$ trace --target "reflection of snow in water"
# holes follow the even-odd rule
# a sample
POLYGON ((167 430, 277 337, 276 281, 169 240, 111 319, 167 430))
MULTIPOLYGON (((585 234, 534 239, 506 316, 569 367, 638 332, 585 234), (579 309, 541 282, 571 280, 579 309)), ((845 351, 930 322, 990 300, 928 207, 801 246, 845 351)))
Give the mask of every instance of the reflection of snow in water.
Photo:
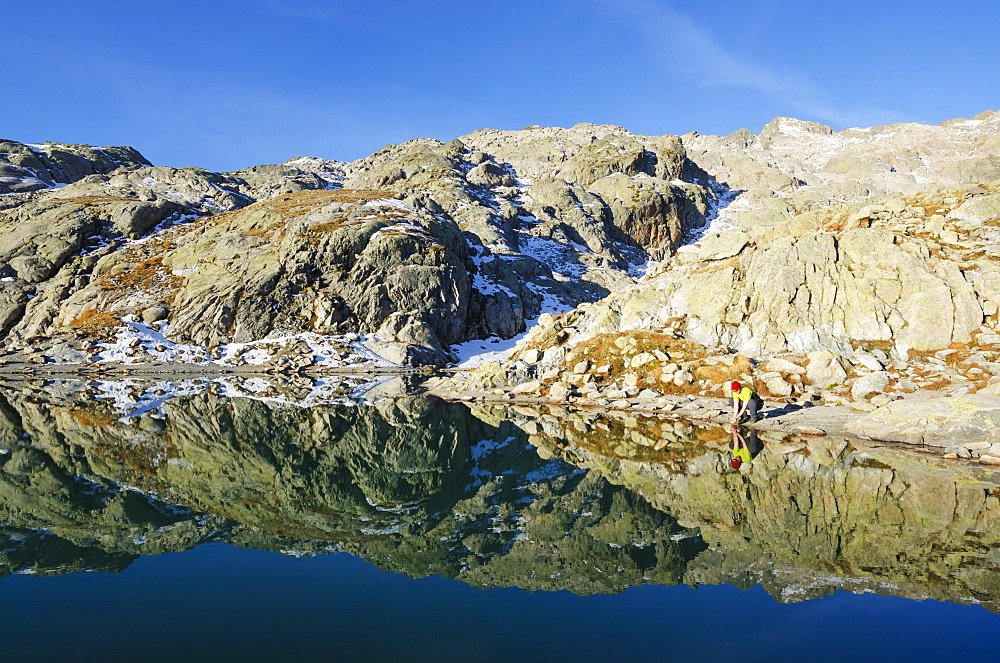
POLYGON ((315 379, 301 378, 311 383, 308 392, 299 397, 293 397, 282 391, 282 386, 259 377, 242 378, 229 376, 220 378, 195 378, 178 381, 158 381, 149 387, 137 379, 129 378, 114 381, 104 380, 95 382, 94 387, 98 393, 95 399, 111 401, 116 412, 123 416, 119 420, 125 422, 148 413, 155 418, 163 418, 167 415, 163 407, 171 398, 201 394, 210 391, 220 397, 242 398, 281 405, 292 405, 303 408, 332 404, 353 406, 364 400, 364 395, 372 389, 394 378, 395 376, 364 377, 356 376, 329 376, 315 379))
POLYGON ((508 445, 514 438, 510 437, 503 441, 485 439, 480 441, 474 446, 470 450, 473 459, 477 461, 486 455, 494 452, 508 445))

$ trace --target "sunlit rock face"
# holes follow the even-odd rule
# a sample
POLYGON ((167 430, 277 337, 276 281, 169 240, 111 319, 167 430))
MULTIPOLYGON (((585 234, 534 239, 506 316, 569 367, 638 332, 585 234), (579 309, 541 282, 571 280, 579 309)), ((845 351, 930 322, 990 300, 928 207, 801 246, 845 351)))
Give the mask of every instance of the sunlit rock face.
POLYGON ((755 355, 823 351, 845 354, 879 343, 903 356, 997 336, 997 288, 1000 113, 987 112, 967 120, 834 130, 812 122, 777 117, 756 135, 743 129, 729 136, 642 136, 612 124, 477 131, 447 142, 417 138, 350 163, 307 157, 225 173, 152 166, 133 149, 0 143, 0 292, 0 334, 6 347, 22 349, 34 337, 59 337, 73 347, 50 351, 52 361, 65 361, 131 319, 159 323, 169 340, 205 347, 303 333, 376 335, 371 347, 399 365, 442 364, 454 360, 449 346, 472 339, 513 337, 544 312, 556 312, 599 301, 570 340, 635 329, 653 331, 679 319, 678 332, 701 344, 755 355))
POLYGON ((207 346, 300 332, 376 334, 412 350, 396 363, 442 363, 448 361, 447 346, 472 338, 512 337, 541 312, 595 300, 635 280, 650 257, 669 256, 686 230, 703 225, 711 191, 682 179, 685 149, 678 138, 636 136, 620 127, 580 125, 574 128, 515 132, 483 131, 449 142, 415 139, 349 164, 307 157, 225 173, 151 166, 130 148, 74 148, 86 164, 54 179, 42 174, 42 147, 12 144, 7 159, 33 164, 32 187, 18 179, 17 194, 0 205, 0 255, 4 263, 0 300, 0 328, 8 346, 19 347, 35 335, 74 334, 100 339, 129 315, 168 323, 170 340, 207 346), (115 168, 90 157, 113 152, 115 168), (407 322, 385 326, 393 314, 407 316, 407 322))
MULTIPOLYGON (((743 129, 728 137, 688 135, 681 137, 686 159, 683 180, 704 185, 712 192, 708 231, 679 246, 671 258, 653 265, 640 282, 614 291, 595 305, 582 305, 562 319, 541 321, 534 336, 552 339, 567 353, 601 335, 668 331, 712 349, 736 351, 758 359, 791 353, 829 352, 844 358, 876 351, 897 362, 915 362, 915 354, 958 349, 965 358, 985 349, 991 362, 999 346, 997 280, 999 260, 1000 186, 996 147, 1000 138, 1000 114, 989 111, 969 120, 952 120, 937 126, 911 124, 833 131, 829 126, 778 117, 757 135, 743 129), (560 327, 569 332, 555 339, 560 327)), ((515 378, 519 368, 512 361, 501 368, 515 378)), ((859 399, 864 383, 850 394, 859 399)), ((790 386, 778 385, 775 397, 790 386)), ((973 392, 987 385, 967 385, 973 392)))

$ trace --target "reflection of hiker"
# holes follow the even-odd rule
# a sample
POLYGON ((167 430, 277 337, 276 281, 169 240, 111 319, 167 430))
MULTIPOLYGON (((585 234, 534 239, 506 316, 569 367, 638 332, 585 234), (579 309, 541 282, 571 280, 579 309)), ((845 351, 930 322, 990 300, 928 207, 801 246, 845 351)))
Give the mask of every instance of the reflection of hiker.
POLYGON ((730 426, 729 431, 732 437, 728 447, 732 450, 733 459, 729 462, 733 469, 739 469, 743 463, 748 463, 759 454, 764 445, 760 442, 757 431, 751 429, 739 428, 736 426, 730 426))
POLYGON ((734 424, 739 423, 743 423, 745 415, 748 421, 754 422, 760 418, 759 412, 763 404, 763 400, 751 387, 742 385, 736 381, 732 381, 731 386, 733 406, 733 414, 730 418, 730 422, 734 424))

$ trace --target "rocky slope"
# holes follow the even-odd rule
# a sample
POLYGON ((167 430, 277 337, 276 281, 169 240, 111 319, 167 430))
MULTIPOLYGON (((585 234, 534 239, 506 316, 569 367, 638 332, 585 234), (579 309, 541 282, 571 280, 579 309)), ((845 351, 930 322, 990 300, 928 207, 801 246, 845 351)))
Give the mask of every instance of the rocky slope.
MULTIPOLYGON (((306 158, 224 174, 199 170, 149 167, 141 157, 110 170, 104 162, 78 169, 72 183, 33 194, 10 193, 0 214, 2 277, 0 328, 10 349, 39 344, 54 336, 71 337, 79 350, 94 351, 86 343, 129 321, 158 324, 169 341, 210 347, 306 332, 332 335, 358 332, 372 336, 372 349, 400 364, 440 363, 448 359, 448 346, 472 338, 511 337, 545 309, 562 309, 599 298, 633 280, 651 255, 667 255, 679 244, 684 227, 702 225, 709 200, 704 188, 679 180, 686 159, 679 139, 637 137, 620 128, 583 125, 569 129, 542 129, 519 132, 480 132, 449 143, 417 139, 351 164, 306 158)), ((19 153, 37 154, 42 147, 8 143, 8 161, 32 167, 19 153)), ((52 181, 35 165, 37 182, 52 181)), ((47 355, 57 361, 67 353, 57 349, 47 355)), ((29 189, 25 179, 10 190, 29 189)))
MULTIPOLYGON (((600 303, 574 318, 570 346, 602 334, 639 330, 675 334, 714 350, 732 349, 755 358, 791 353, 830 352, 841 358, 878 351, 875 362, 908 362, 910 353, 990 345, 997 335, 1000 186, 1000 113, 932 126, 909 124, 838 131, 813 123, 778 117, 756 135, 744 129, 729 136, 638 136, 616 126, 582 124, 568 129, 532 127, 519 131, 481 130, 446 143, 420 138, 350 163, 305 158, 228 173, 153 167, 132 149, 2 143, 5 194, 0 197, 0 328, 8 353, 37 347, 35 362, 123 359, 97 344, 124 328, 133 347, 128 362, 172 359, 184 354, 149 347, 192 346, 210 359, 233 355, 226 346, 312 333, 333 339, 342 354, 348 351, 347 334, 363 334, 366 349, 399 365, 439 364, 455 359, 449 348, 471 339, 513 337, 544 314, 600 303)), ((552 336, 545 317, 536 338, 552 336)))
POLYGON ((986 113, 973 120, 948 122, 939 127, 908 125, 833 133, 824 127, 783 118, 772 123, 757 137, 746 131, 726 138, 684 137, 691 164, 705 164, 728 206, 719 211, 708 234, 657 265, 636 284, 561 316, 542 319, 505 364, 484 366, 470 385, 489 388, 515 385, 515 391, 555 398, 620 399, 646 392, 722 395, 725 379, 750 380, 770 399, 853 403, 860 409, 873 409, 901 396, 931 391, 952 395, 1000 393, 1000 326, 996 285, 1000 267, 1000 183, 995 179, 1000 113, 986 113))

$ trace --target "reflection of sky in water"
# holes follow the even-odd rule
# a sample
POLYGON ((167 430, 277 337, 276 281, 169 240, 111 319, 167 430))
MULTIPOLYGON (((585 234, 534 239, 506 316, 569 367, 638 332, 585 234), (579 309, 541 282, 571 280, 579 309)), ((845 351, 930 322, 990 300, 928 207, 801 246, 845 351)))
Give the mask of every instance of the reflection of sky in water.
POLYGON ((343 554, 301 559, 217 544, 202 546, 181 555, 142 558, 120 575, 79 574, 42 579, 14 577, 3 581, 4 600, 0 613, 5 628, 5 656, 49 660, 76 655, 84 660, 242 660, 442 661, 544 661, 685 660, 989 660, 1000 641, 995 630, 997 616, 975 607, 842 592, 822 600, 790 605, 775 602, 758 588, 744 592, 731 585, 691 587, 643 586, 619 594, 581 597, 565 592, 526 592, 516 589, 480 591, 437 575, 417 581, 381 570, 362 559, 343 554))
MULTIPOLYGON (((593 660, 660 654, 757 659, 764 655, 871 658, 882 648, 923 661, 940 647, 951 657, 995 647, 991 626, 995 578, 989 518, 997 506, 994 487, 983 477, 920 473, 889 456, 823 442, 770 441, 749 470, 727 473, 727 438, 673 422, 589 415, 584 426, 570 413, 540 415, 531 438, 509 420, 473 417, 465 407, 422 397, 384 398, 371 406, 305 408, 199 390, 123 423, 114 402, 65 385, 47 394, 0 393, 0 570, 5 599, 0 622, 19 636, 9 650, 43 658, 98 651, 146 660, 171 660, 195 643, 208 658, 272 659, 335 651, 342 660, 521 657, 593 660), (922 537, 890 571, 881 567, 880 550, 906 549, 906 536, 922 537), (959 623, 976 638, 937 638, 959 623), (738 647, 718 630, 725 623, 739 626, 738 647), (828 522, 796 521, 827 511, 828 522), (907 521, 917 501, 930 509, 907 521)), ((523 424, 526 414, 506 413, 523 424)))

